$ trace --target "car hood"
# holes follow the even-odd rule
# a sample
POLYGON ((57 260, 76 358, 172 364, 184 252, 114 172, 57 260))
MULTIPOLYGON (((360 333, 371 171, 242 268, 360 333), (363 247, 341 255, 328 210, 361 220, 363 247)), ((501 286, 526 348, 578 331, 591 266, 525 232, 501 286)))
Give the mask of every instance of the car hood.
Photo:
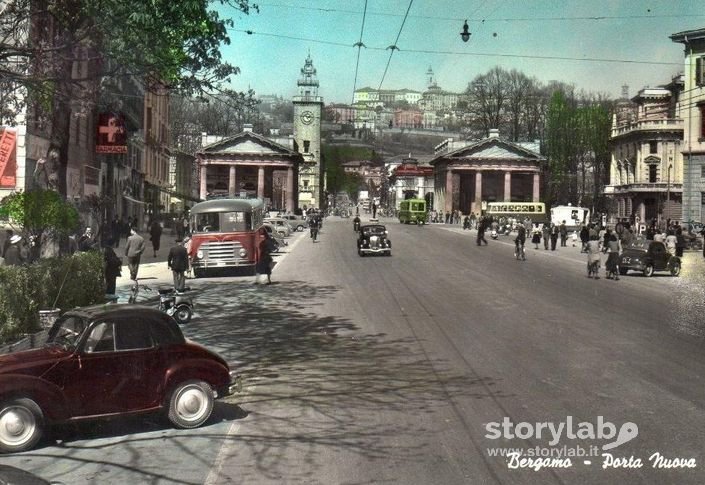
POLYGON ((0 355, 0 374, 19 374, 40 376, 56 364, 61 358, 69 356, 70 352, 58 347, 42 347, 44 348, 35 349, 0 355))
POLYGON ((622 256, 637 257, 644 257, 647 253, 647 251, 643 249, 637 248, 628 248, 623 251, 622 256))

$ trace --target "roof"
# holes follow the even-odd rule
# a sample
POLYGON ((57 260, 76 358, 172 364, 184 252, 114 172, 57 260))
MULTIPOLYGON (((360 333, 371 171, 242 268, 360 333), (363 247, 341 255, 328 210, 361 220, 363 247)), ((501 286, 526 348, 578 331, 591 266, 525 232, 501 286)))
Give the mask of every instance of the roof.
POLYGON ((244 212, 253 210, 255 208, 264 207, 264 203, 261 199, 255 198, 251 199, 231 198, 219 198, 217 199, 212 199, 195 204, 190 210, 191 214, 215 212, 220 212, 233 211, 244 212))
POLYGON ((431 160, 430 164, 434 165, 442 160, 452 162, 456 160, 483 160, 492 159, 496 160, 519 159, 526 159, 538 162, 546 158, 534 151, 528 149, 519 144, 501 139, 497 137, 493 137, 484 139, 453 151, 439 156, 431 160))
POLYGON ((152 313, 160 315, 163 314, 157 309, 150 306, 131 304, 100 304, 96 305, 75 308, 66 312, 71 314, 80 316, 91 320, 97 317, 112 315, 118 313, 122 314, 135 312, 144 313, 152 313))
POLYGON ((699 29, 684 31, 670 35, 670 39, 675 42, 687 43, 698 40, 705 40, 705 28, 699 29))
POLYGON ((198 155, 208 155, 221 153, 254 154, 261 155, 274 154, 300 158, 300 154, 261 135, 250 131, 246 131, 223 139, 202 148, 198 151, 198 155))

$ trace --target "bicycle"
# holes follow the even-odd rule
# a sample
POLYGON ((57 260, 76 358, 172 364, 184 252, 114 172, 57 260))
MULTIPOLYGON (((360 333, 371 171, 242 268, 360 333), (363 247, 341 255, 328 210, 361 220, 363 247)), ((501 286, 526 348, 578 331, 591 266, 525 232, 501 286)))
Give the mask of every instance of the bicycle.
POLYGON ((521 260, 526 261, 524 243, 521 241, 517 239, 518 240, 515 240, 515 250, 514 255, 517 260, 521 260))
POLYGON ((140 289, 141 288, 145 290, 146 291, 151 291, 153 290, 149 287, 145 285, 140 285, 137 279, 136 281, 135 279, 134 284, 131 288, 130 296, 128 300, 128 303, 133 304, 137 303, 137 299, 140 289))

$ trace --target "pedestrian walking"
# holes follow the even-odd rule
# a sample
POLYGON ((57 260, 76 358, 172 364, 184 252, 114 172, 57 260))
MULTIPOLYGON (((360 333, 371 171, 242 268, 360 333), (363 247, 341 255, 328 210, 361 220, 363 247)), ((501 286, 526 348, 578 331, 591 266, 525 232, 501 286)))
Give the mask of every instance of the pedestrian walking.
POLYGON ((543 225, 542 230, 542 234, 544 245, 544 249, 547 250, 549 249, 549 243, 551 231, 550 228, 550 224, 546 221, 543 225))
POLYGON ((683 252, 686 246, 686 242, 685 238, 682 233, 682 229, 679 225, 676 229, 675 233, 677 241, 676 244, 676 256, 681 257, 683 256, 683 252))
POLYGON ((604 245, 604 249, 603 251, 608 253, 608 258, 606 262, 606 267, 607 279, 619 280, 620 244, 616 234, 613 233, 609 235, 608 239, 604 245))
POLYGON ((160 249, 160 240, 162 233, 162 228, 160 223, 155 219, 150 226, 150 240, 152 244, 153 248, 153 255, 156 259, 158 250, 160 249))
POLYGON ((668 230, 668 234, 665 239, 665 243, 668 251, 671 255, 675 256, 677 247, 677 238, 675 232, 672 228, 668 230))
POLYGON ((188 253, 181 238, 180 238, 175 241, 175 245, 170 249, 167 260, 168 268, 172 270, 175 290, 179 291, 183 291, 185 286, 185 273, 189 266, 188 253))
POLYGON ((559 230, 561 245, 561 247, 567 247, 567 243, 568 233, 565 220, 563 220, 559 226, 559 230))
POLYGON ((541 239, 542 233, 537 222, 532 229, 532 243, 535 244, 535 250, 539 250, 539 245, 541 241, 541 239))
POLYGON ((139 268, 141 256, 145 249, 145 242, 143 237, 138 234, 134 228, 131 231, 130 237, 128 237, 125 249, 125 255, 128 260, 128 267, 130 271, 130 278, 136 281, 139 268))
POLYGON ((487 245, 488 243, 484 236, 487 226, 487 220, 485 216, 482 216, 478 222, 477 237, 476 242, 479 247, 483 241, 487 245))
POLYGON ((84 252, 91 250, 94 246, 95 242, 91 227, 87 227, 84 232, 78 240, 78 250, 84 252))
POLYGON ((267 280, 265 284, 271 284, 271 273, 273 260, 271 255, 272 245, 272 240, 268 233, 265 232, 265 237, 260 242, 258 247, 259 251, 259 256, 256 265, 256 271, 255 284, 259 283, 260 275, 267 275, 267 280))
POLYGON ((551 251, 555 251, 559 235, 559 227, 552 223, 551 226, 551 251))
POLYGON ((587 259, 588 277, 594 277, 594 279, 599 279, 599 271, 601 259, 600 252, 600 246, 598 236, 594 234, 590 239, 587 244, 586 250, 587 254, 587 259))
POLYGON ((587 251, 587 245, 590 239, 590 235, 589 230, 585 224, 583 224, 580 231, 579 236, 582 244, 581 251, 583 253, 587 251))
POLYGON ((104 247, 104 269, 105 289, 105 293, 109 295, 114 295, 116 290, 116 278, 121 275, 122 260, 116 254, 112 246, 112 241, 104 247))

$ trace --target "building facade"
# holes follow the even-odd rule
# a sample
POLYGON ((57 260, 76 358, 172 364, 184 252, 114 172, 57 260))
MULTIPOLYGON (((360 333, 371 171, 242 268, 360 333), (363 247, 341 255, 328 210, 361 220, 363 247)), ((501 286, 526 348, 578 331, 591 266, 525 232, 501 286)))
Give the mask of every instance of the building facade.
POLYGON ((396 209, 399 209, 401 201, 410 198, 421 198, 426 199, 428 208, 430 210, 434 209, 434 168, 430 165, 424 164, 420 164, 418 159, 409 157, 403 159, 400 164, 393 168, 390 179, 392 183, 390 189, 390 205, 396 209))
POLYGON ((481 214, 483 202, 505 201, 510 202, 541 202, 540 181, 541 164, 546 160, 540 154, 519 144, 500 139, 498 130, 492 129, 488 138, 475 142, 467 142, 466 146, 444 153, 439 153, 430 163, 434 168, 434 205, 437 210, 449 211, 458 210, 464 214, 474 213, 481 214))
POLYGON ((222 139, 203 147, 196 155, 200 169, 200 198, 204 200, 210 197, 223 196, 248 198, 257 197, 263 199, 268 207, 276 208, 293 213, 298 200, 297 169, 303 162, 303 155, 253 132, 251 125, 245 125, 245 131, 236 135, 222 139), (279 206, 283 200, 283 207, 279 206))
POLYGON ((683 140, 680 149, 683 158, 682 219, 686 221, 705 221, 705 29, 698 29, 674 34, 670 36, 671 41, 684 44, 684 82, 683 93, 680 98, 680 113, 683 120, 683 140))
POLYGON ((678 76, 669 84, 662 87, 641 89, 631 100, 632 110, 627 109, 624 102, 620 103, 621 108, 614 113, 610 143, 611 149, 610 182, 605 188, 605 194, 614 202, 612 211, 618 221, 654 223, 665 223, 667 219, 680 220, 682 216, 682 190, 683 158, 681 152, 684 125, 679 108, 678 97, 683 88, 682 76, 678 76))
POLYGON ((314 66, 309 53, 297 82, 298 88, 298 95, 293 98, 294 110, 294 149, 302 155, 302 161, 298 173, 298 207, 303 208, 323 208, 323 194, 325 189, 324 176, 324 170, 321 157, 321 117, 323 106, 323 99, 318 94, 319 84, 314 66))

